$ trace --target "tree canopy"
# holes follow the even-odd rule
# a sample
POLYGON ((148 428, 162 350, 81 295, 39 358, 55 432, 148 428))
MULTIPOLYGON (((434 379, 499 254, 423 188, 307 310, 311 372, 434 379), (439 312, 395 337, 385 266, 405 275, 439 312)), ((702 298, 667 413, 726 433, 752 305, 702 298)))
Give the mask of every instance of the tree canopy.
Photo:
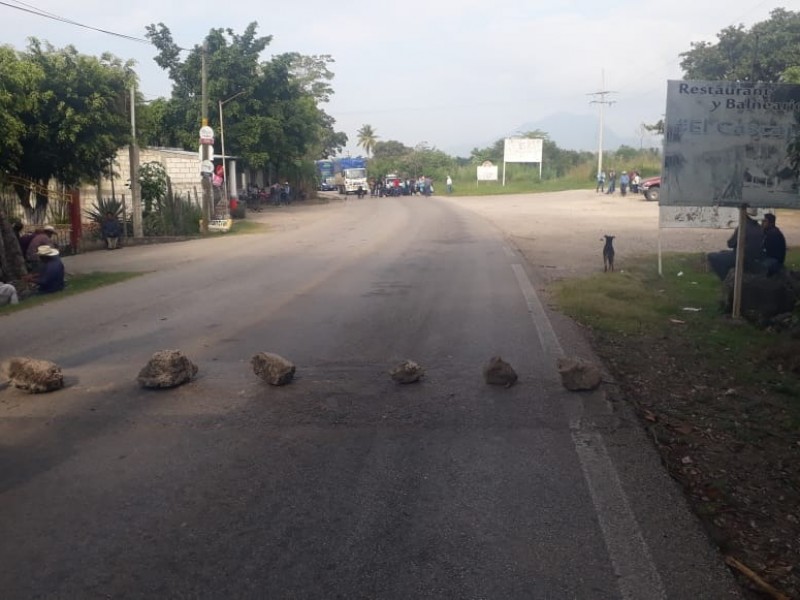
POLYGON ((181 50, 173 40, 170 30, 163 23, 147 26, 147 37, 159 51, 155 62, 167 71, 173 83, 172 97, 152 104, 147 108, 141 138, 144 143, 196 149, 201 112, 201 63, 205 45, 206 51, 209 110, 209 124, 219 130, 219 101, 223 102, 226 154, 241 156, 250 167, 262 168, 272 165, 281 170, 296 170, 302 161, 326 157, 346 145, 347 136, 334 130, 334 121, 320 106, 332 95, 331 80, 334 74, 327 68, 334 60, 329 56, 304 56, 297 53, 285 53, 263 62, 260 57, 272 40, 271 36, 257 36, 257 22, 251 22, 240 36, 230 29, 212 29, 201 44, 196 45, 182 58, 181 50))
POLYGON ((0 48, 0 120, 5 137, 0 156, 0 170, 46 184, 52 177, 67 185, 75 185, 84 180, 94 180, 100 173, 108 173, 117 150, 129 141, 128 109, 126 105, 127 91, 133 78, 130 64, 110 54, 103 54, 100 58, 79 54, 72 45, 60 50, 33 38, 27 51, 18 53, 8 47, 0 48))
POLYGON ((770 14, 770 19, 755 24, 748 30, 742 25, 727 27, 717 34, 718 43, 693 42, 689 51, 681 54, 681 65, 686 79, 777 82, 783 80, 786 72, 800 66, 800 12, 788 11, 782 8, 776 8, 770 14))

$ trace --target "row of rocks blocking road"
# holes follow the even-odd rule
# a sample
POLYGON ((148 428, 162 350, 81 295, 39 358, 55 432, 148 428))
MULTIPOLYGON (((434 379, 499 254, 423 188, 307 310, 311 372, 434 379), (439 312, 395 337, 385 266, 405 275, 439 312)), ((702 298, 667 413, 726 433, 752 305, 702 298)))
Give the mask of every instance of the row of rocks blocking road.
MULTIPOLYGON (((65 385, 61 367, 53 362, 27 357, 13 357, 3 365, 2 373, 12 386, 30 393, 46 393, 60 389, 65 385)), ((197 375, 199 368, 179 350, 163 350, 155 353, 139 373, 137 381, 141 387, 152 389, 167 389, 176 387, 192 381, 197 375)), ((579 358, 563 357, 558 360, 557 367, 564 387, 571 391, 594 390, 602 383, 602 374, 598 366, 579 358)), ((254 374, 269 385, 284 386, 292 382, 297 367, 289 360, 277 354, 266 352, 260 352, 252 357, 251 364, 254 374)), ((517 382, 518 376, 513 367, 499 356, 493 356, 483 368, 482 373, 486 384, 509 388, 517 382)), ((404 360, 389 371, 391 379, 400 384, 418 383, 425 374, 425 369, 412 360, 404 360)))

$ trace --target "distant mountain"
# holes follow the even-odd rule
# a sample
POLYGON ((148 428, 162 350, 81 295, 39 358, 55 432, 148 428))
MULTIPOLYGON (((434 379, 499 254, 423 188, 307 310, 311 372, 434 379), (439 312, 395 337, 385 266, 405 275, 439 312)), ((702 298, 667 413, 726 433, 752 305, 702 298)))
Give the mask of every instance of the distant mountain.
MULTIPOLYGON (((539 129, 549 134, 549 138, 561 148, 571 150, 597 151, 598 143, 598 116, 557 113, 534 122, 530 122, 520 125, 514 133, 522 133, 539 129)), ((620 137, 606 125, 604 129, 603 144, 604 151, 614 151, 622 144, 634 147, 639 147, 639 141, 633 139, 620 137)))

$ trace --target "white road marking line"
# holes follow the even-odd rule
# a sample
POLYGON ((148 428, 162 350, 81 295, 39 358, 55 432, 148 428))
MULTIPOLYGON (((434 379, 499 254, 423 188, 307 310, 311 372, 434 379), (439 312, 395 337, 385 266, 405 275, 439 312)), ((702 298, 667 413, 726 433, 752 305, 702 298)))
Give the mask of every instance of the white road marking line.
MULTIPOLYGON (((573 443, 585 478, 610 558, 615 571, 621 596, 626 600, 648 599, 653 600, 667 599, 667 594, 619 478, 617 471, 607 451, 602 435, 596 432, 582 430, 580 414, 570 416, 573 443)), ((548 378, 559 378, 555 366, 558 357, 563 355, 563 350, 542 304, 521 264, 511 264, 546 357, 550 359, 550 365, 547 369, 548 378)), ((568 415, 576 408, 564 407, 568 415)))
POLYGON ((512 259, 516 259, 517 257, 516 253, 510 248, 506 245, 503 245, 503 250, 508 258, 512 259))

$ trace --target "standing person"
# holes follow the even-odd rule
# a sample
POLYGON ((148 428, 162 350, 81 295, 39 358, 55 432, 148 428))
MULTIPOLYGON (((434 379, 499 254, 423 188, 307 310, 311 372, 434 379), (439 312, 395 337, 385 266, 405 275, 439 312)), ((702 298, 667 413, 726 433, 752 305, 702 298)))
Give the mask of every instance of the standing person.
POLYGON ((776 219, 775 215, 771 213, 765 214, 762 222, 763 238, 763 256, 762 261, 768 276, 778 273, 783 268, 786 254, 786 243, 784 235, 776 225, 776 219))
POLYGON ((616 182, 616 173, 613 169, 609 173, 609 180, 608 189, 606 194, 613 194, 615 190, 616 182))
POLYGON ((627 172, 623 171, 620 177, 620 192, 623 197, 626 196, 630 180, 629 176, 627 172))
POLYGON ((119 237, 121 236, 121 227, 119 222, 116 217, 111 211, 107 211, 101 226, 101 234, 106 243, 106 249, 111 250, 116 249, 118 246, 119 237))
POLYGON ((281 189, 280 196, 282 204, 287 204, 287 205, 291 204, 291 189, 288 180, 283 184, 285 185, 281 189))
POLYGON ((634 171, 633 176, 631 180, 631 192, 635 194, 639 194, 639 187, 641 180, 640 174, 636 171, 634 171))
POLYGON ((605 190, 606 172, 601 170, 602 171, 598 172, 597 179, 596 193, 604 193, 605 190))
POLYGON ((452 194, 453 188, 453 181, 450 175, 448 175, 446 179, 446 184, 447 192, 448 194, 452 194))

